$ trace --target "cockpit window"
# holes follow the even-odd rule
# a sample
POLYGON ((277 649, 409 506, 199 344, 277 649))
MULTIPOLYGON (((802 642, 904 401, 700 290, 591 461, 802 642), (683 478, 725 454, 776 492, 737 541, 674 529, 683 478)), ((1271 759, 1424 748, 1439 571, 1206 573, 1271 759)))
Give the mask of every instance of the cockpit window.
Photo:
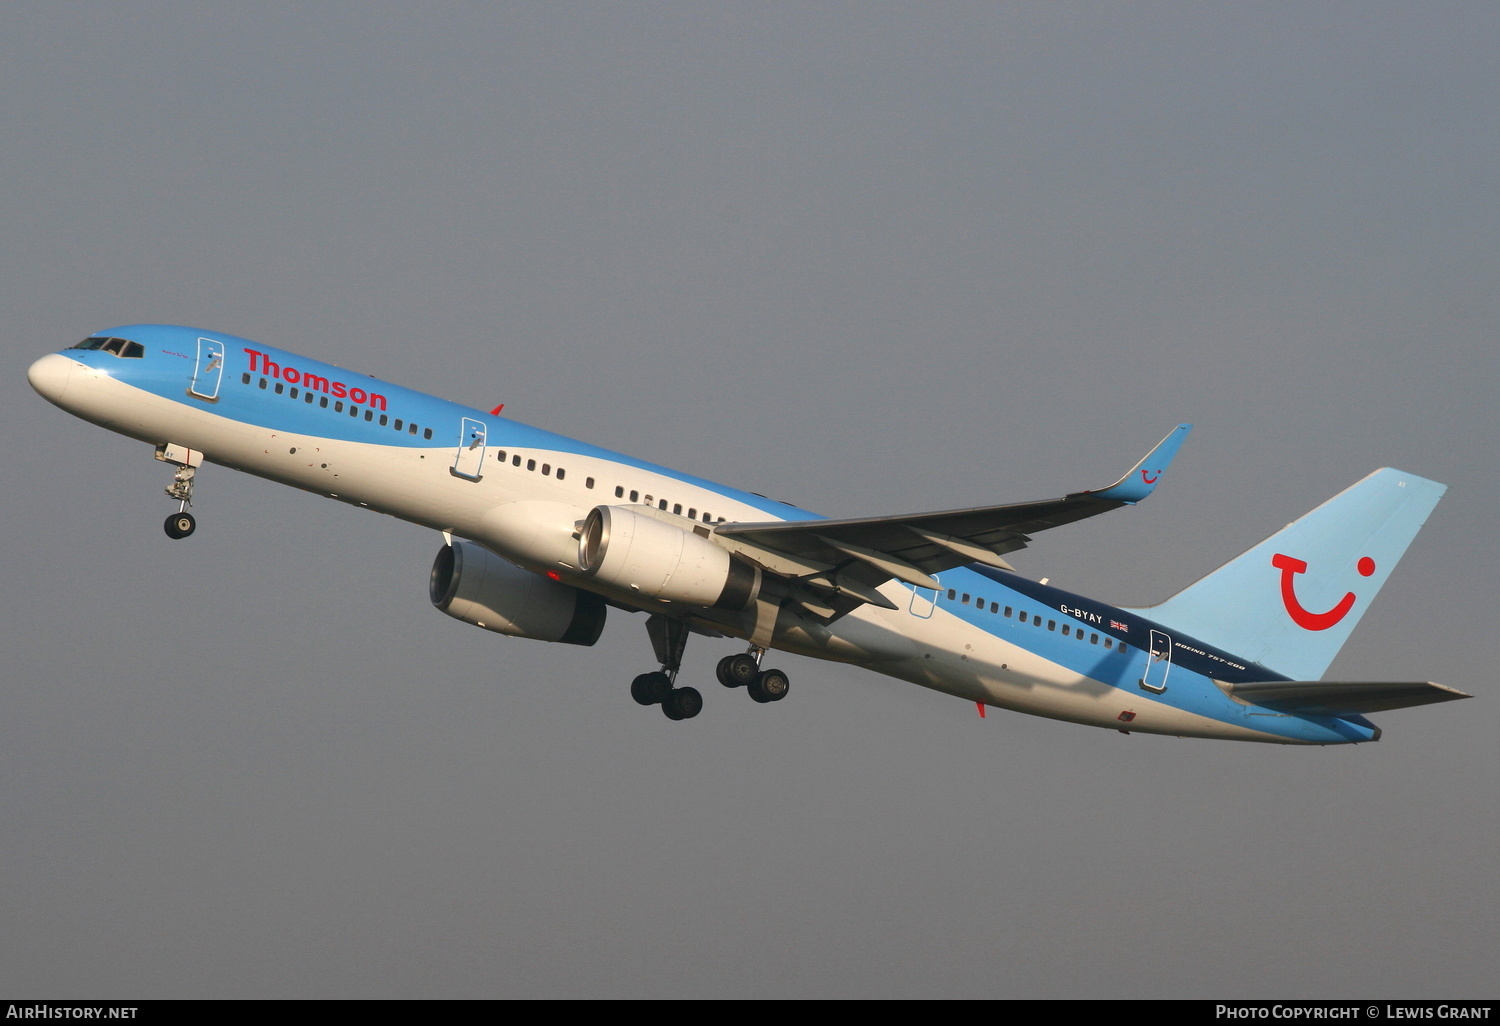
POLYGON ((139 343, 119 338, 101 337, 90 337, 69 348, 88 350, 102 350, 122 358, 144 358, 144 347, 139 343))

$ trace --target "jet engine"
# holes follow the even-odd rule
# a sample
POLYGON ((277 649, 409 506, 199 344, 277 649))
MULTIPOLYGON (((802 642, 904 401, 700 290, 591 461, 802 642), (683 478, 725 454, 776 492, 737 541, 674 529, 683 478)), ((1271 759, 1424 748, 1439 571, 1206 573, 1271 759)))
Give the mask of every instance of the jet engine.
POLYGON ((431 569, 430 597, 435 607, 448 615, 474 625, 506 635, 591 647, 602 634, 607 608, 603 598, 522 569, 473 542, 457 539, 440 550, 431 569))
POLYGON ((749 608, 761 586, 761 570, 737 559, 705 536, 708 529, 697 524, 690 529, 626 506, 598 506, 589 512, 579 539, 579 568, 603 584, 647 597, 705 607, 735 610, 749 608))

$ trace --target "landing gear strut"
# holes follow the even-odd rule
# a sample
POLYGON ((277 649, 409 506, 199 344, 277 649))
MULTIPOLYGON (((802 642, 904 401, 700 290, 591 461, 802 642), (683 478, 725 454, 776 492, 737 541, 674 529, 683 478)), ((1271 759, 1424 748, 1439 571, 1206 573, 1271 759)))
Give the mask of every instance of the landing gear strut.
POLYGON ((191 503, 194 480, 197 467, 202 463, 202 453, 171 444, 164 444, 156 448, 156 459, 176 466, 173 482, 164 492, 179 503, 178 512, 167 518, 164 525, 165 532, 170 538, 181 539, 190 535, 196 530, 196 519, 187 510, 191 503))

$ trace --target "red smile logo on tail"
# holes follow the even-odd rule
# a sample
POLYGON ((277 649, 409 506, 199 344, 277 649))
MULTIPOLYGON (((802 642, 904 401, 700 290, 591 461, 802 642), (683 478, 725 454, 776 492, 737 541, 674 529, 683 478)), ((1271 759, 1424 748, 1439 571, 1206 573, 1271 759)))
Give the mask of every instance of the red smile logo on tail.
MULTIPOLYGON (((1308 570, 1308 564, 1302 560, 1279 553, 1273 555, 1271 562, 1272 566, 1282 571, 1280 586, 1283 603, 1292 620, 1307 631, 1319 631, 1328 629, 1340 622, 1350 610, 1357 598, 1354 593, 1348 591, 1334 607, 1323 613, 1314 613, 1304 608, 1295 595, 1294 576, 1308 570)), ((1356 565, 1360 576, 1370 577, 1377 567, 1371 557, 1362 557, 1356 565)))

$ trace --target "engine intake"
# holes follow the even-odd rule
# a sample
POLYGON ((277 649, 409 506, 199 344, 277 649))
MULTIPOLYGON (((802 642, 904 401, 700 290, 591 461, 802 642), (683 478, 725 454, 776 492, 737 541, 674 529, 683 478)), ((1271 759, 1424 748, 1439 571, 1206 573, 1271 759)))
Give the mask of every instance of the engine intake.
POLYGON ((761 570, 731 556, 729 552, 692 530, 625 506, 599 506, 590 511, 579 539, 578 566, 605 585, 657 599, 705 607, 735 610, 749 608, 761 586, 761 570))
POLYGON ((601 597, 522 569, 473 542, 456 539, 437 553, 430 576, 430 598, 436 608, 457 619, 505 635, 591 647, 601 636, 608 608, 601 597))

